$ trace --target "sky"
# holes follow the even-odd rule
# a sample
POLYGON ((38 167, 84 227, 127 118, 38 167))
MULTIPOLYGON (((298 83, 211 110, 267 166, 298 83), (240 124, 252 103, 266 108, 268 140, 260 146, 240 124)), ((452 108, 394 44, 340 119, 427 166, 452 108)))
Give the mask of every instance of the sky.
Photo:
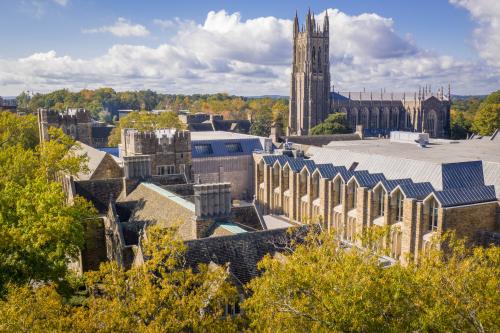
POLYGON ((212 1, 50 0, 0 0, 0 96, 18 95, 21 91, 44 92, 65 88, 75 91, 87 88, 111 87, 118 91, 151 89, 159 92, 188 94, 226 92, 230 94, 249 96, 262 95, 288 95, 291 70, 292 40, 292 20, 297 10, 302 25, 309 7, 321 24, 327 10, 330 20, 330 56, 331 84, 339 91, 416 91, 419 86, 430 85, 434 90, 451 84, 453 94, 485 94, 500 89, 500 0, 329 0, 304 1, 292 0, 212 1))

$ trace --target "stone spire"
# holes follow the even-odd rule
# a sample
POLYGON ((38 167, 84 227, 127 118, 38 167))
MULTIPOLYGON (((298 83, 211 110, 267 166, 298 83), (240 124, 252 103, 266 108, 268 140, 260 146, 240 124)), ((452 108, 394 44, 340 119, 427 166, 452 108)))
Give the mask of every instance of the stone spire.
POLYGON ((293 32, 294 36, 297 36, 299 32, 299 27, 298 14, 296 10, 296 14, 294 20, 293 32))
POLYGON ((329 29, 329 21, 328 10, 326 10, 325 16, 323 24, 323 31, 326 35, 328 33, 329 29))

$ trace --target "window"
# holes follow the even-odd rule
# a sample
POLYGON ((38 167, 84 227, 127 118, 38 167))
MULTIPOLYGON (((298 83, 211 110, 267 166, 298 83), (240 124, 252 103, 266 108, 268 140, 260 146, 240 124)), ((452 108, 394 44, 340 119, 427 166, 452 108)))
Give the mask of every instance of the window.
POLYGON ((237 300, 234 304, 230 304, 226 303, 224 311, 224 315, 225 317, 230 316, 234 316, 240 314, 241 312, 240 306, 238 301, 237 300))
POLYGON ((379 189, 377 193, 377 210, 378 216, 382 216, 384 215, 385 193, 382 189, 379 189))
POLYGON ((213 154, 213 150, 211 145, 209 144, 195 144, 194 147, 196 153, 202 155, 209 155, 213 154))
POLYGON ((399 222, 403 221, 403 215, 404 201, 404 197, 401 191, 398 191, 396 197, 396 210, 397 218, 396 216, 397 222, 399 222))
POLYGON ((175 174, 175 165, 159 165, 161 166, 157 166, 157 174, 160 175, 175 174))
POLYGON ((225 146, 228 152, 231 153, 239 153, 243 152, 243 151, 242 147, 240 143, 225 143, 225 146))
POLYGON ((436 231, 438 227, 438 205, 436 201, 434 200, 432 200, 429 205, 429 231, 436 231))
POLYGON ((354 181, 353 181, 350 187, 351 196, 350 207, 348 208, 352 209, 356 208, 357 198, 357 190, 358 186, 356 182, 354 181))
POLYGON ((340 179, 335 182, 334 192, 335 204, 335 205, 339 205, 341 204, 342 196, 342 183, 340 179))

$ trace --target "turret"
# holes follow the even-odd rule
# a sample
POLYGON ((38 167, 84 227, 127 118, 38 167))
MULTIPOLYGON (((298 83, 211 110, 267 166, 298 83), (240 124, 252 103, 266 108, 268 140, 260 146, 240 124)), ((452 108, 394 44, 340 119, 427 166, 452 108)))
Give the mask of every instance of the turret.
POLYGON ((294 40, 297 35, 298 35, 299 31, 299 28, 298 15, 296 10, 296 14, 294 20, 293 32, 294 38, 294 40))
POLYGON ((328 10, 326 10, 326 12, 323 24, 323 33, 326 35, 328 35, 329 31, 329 23, 328 10))
POLYGON ((312 31, 312 21, 310 9, 309 8, 306 20, 306 33, 307 31, 310 35, 312 31))

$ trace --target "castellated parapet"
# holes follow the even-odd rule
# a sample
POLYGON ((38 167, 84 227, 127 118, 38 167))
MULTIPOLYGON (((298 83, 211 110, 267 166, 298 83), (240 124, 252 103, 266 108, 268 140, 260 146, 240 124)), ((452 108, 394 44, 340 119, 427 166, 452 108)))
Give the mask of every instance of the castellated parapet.
POLYGON ((160 176, 178 174, 185 175, 188 182, 191 178, 191 139, 190 132, 179 130, 172 128, 160 129, 153 131, 141 131, 134 129, 122 129, 121 135, 120 154, 122 157, 133 156, 150 156, 151 162, 151 170, 152 176, 160 176))
POLYGON ((69 109, 64 112, 40 108, 42 109, 38 109, 38 119, 40 142, 49 140, 49 128, 52 127, 61 128, 64 133, 79 141, 92 146, 92 121, 90 112, 84 109, 69 109))

